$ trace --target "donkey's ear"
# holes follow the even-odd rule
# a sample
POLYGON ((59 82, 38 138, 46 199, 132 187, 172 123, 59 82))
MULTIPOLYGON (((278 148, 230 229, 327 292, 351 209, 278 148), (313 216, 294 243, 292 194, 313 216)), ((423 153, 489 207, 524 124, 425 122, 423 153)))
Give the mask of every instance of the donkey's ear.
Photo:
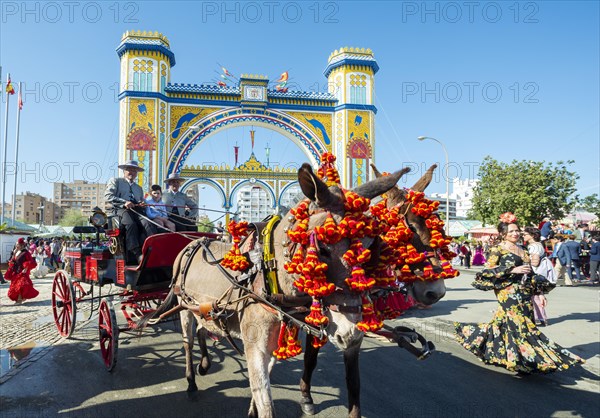
POLYGON ((304 163, 298 171, 298 178, 299 184, 304 195, 320 207, 327 207, 332 205, 340 199, 332 193, 324 182, 314 174, 312 168, 308 163, 304 163))
POLYGON ((412 188, 412 190, 419 192, 423 192, 431 182, 433 175, 433 173, 437 167, 437 164, 433 164, 427 171, 415 184, 412 188))
POLYGON ((376 178, 382 177, 382 173, 378 171, 378 170, 374 164, 372 162, 370 165, 374 173, 376 178))
MULTIPOLYGON (((404 200, 404 194, 403 190, 396 186, 390 189, 386 194, 388 198, 388 203, 389 207, 394 206, 404 200)), ((372 162, 370 165, 376 177, 379 178, 383 176, 383 175, 376 167, 372 162)))
POLYGON ((411 168, 407 167, 403 169, 395 172, 388 176, 382 176, 361 185, 353 189, 354 192, 361 196, 371 199, 389 191, 390 189, 394 188, 401 176, 409 172, 411 168))

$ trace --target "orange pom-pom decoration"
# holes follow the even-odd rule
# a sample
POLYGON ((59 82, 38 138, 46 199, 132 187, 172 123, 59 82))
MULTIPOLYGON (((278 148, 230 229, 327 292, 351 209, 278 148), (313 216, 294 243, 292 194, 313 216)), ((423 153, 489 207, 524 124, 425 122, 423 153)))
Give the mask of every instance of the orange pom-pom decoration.
POLYGON ((369 289, 375 285, 375 279, 366 277, 364 268, 355 265, 352 269, 351 277, 347 278, 345 282, 352 291, 358 292, 362 292, 369 289))
POLYGON ((322 338, 319 338, 315 336, 313 336, 312 341, 312 346, 315 348, 320 348, 324 346, 327 342, 328 341, 327 336, 323 336, 322 338))
POLYGON ((308 244, 309 236, 308 231, 308 227, 309 219, 305 218, 298 223, 294 229, 288 230, 287 234, 291 241, 299 244, 304 245, 308 244))
POLYGON ((315 232, 318 240, 325 243, 330 244, 335 244, 341 240, 342 236, 332 215, 329 213, 323 225, 315 227, 315 232))
POLYGON ((364 332, 373 332, 378 330, 383 327, 383 322, 379 319, 375 313, 373 305, 368 298, 363 297, 362 314, 362 320, 355 325, 360 330, 364 332))
POLYGON ((298 340, 298 328, 292 325, 287 325, 282 321, 280 328, 280 332, 278 340, 278 348, 272 353, 278 360, 284 360, 295 356, 301 353, 302 349, 299 341, 298 340))
POLYGON ((318 301, 314 300, 311 306, 309 315, 305 317, 305 322, 314 326, 318 327, 327 325, 328 321, 329 321, 328 317, 323 314, 322 307, 318 301))

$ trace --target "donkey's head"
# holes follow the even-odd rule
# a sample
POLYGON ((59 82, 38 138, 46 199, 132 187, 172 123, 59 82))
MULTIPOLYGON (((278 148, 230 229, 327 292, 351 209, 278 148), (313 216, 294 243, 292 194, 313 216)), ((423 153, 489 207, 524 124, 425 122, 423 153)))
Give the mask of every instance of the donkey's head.
MULTIPOLYGON (((399 214, 404 214, 407 225, 413 232, 412 244, 418 252, 428 254, 426 261, 431 264, 434 273, 441 272, 441 262, 439 254, 436 250, 431 247, 431 230, 427 227, 425 218, 417 215, 411 211, 413 205, 407 198, 407 191, 397 186, 395 186, 386 193, 388 199, 387 204, 388 208, 399 207, 399 214)), ((421 303, 428 305, 435 303, 441 299, 445 294, 446 290, 445 285, 443 280, 439 279, 434 281, 429 281, 415 280, 409 287, 411 293, 415 300, 421 303)), ((431 182, 433 174, 438 165, 434 164, 427 171, 413 186, 412 190, 416 192, 423 192, 431 182)), ((411 270, 418 275, 422 274, 425 262, 412 265, 411 270)), ((385 177, 377 169, 372 163, 371 166, 377 178, 385 177)), ((443 237, 445 238, 444 232, 440 231, 443 237)))
MULTIPOLYGON (((360 294, 351 290, 346 282, 347 278, 351 276, 352 266, 344 259, 344 255, 350 249, 351 239, 346 237, 332 243, 328 243, 323 240, 315 240, 319 262, 327 264, 327 269, 325 273, 328 283, 334 284, 335 290, 322 298, 324 312, 329 321, 326 329, 326 333, 331 341, 339 348, 343 350, 361 341, 362 333, 356 327, 356 323, 361 320, 362 300, 360 294)), ((298 175, 299 184, 303 193, 310 201, 308 209, 309 218, 307 231, 314 231, 325 224, 330 215, 336 224, 340 224, 346 214, 344 191, 337 186, 329 186, 316 175, 309 164, 304 164, 300 169, 298 175)), ((405 169, 388 176, 375 179, 360 186, 354 190, 357 195, 370 199, 388 191, 396 184, 401 176, 409 170, 405 169)), ((365 236, 360 238, 361 243, 364 248, 369 248, 379 241, 376 237, 365 236)), ((294 218, 289 217, 285 220, 289 222, 294 218)))

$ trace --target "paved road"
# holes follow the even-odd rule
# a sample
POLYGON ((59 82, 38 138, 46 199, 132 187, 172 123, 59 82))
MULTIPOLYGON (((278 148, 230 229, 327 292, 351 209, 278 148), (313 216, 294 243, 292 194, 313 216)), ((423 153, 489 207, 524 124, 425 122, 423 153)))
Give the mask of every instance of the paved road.
MULTIPOLYGON (((472 272, 465 272, 462 276, 448 282, 448 296, 430 309, 413 311, 397 323, 412 324, 434 341, 438 350, 430 359, 420 363, 404 351, 384 341, 366 339, 361 357, 363 416, 371 417, 597 417, 600 406, 599 287, 556 288, 550 295, 550 325, 543 331, 551 338, 588 360, 585 365, 550 375, 519 377, 502 369, 486 366, 452 340, 451 320, 473 322, 490 320, 496 305, 493 294, 470 288, 472 272)), ((218 343, 212 348, 213 366, 209 375, 198 378, 200 391, 190 399, 185 393, 184 360, 175 324, 164 324, 140 338, 124 335, 120 339, 118 363, 114 373, 105 372, 98 353, 95 320, 79 327, 73 340, 58 340, 48 323, 49 305, 44 300, 49 293, 50 278, 35 282, 44 297, 19 307, 8 304, 0 307, 2 349, 7 348, 6 342, 23 343, 28 338, 35 338, 37 346, 49 346, 27 356, 0 379, 0 417, 117 417, 134 415, 149 417, 196 416, 205 417, 246 415, 250 397, 244 362, 224 343, 218 343), (31 320, 29 329, 23 329, 23 324, 31 320)), ((322 353, 314 380, 314 394, 320 417, 346 416, 346 401, 342 356, 329 345, 322 353)), ((276 364, 272 378, 276 410, 280 417, 300 417, 298 383, 302 367, 299 358, 276 364)))

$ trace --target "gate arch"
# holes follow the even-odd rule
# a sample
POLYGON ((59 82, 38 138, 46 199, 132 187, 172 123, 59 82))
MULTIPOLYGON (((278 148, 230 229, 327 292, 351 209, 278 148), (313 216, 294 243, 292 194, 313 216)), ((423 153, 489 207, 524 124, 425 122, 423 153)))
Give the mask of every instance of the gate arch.
POLYGON ((205 139, 223 129, 244 125, 261 126, 275 130, 290 139, 305 152, 313 166, 320 164, 320 155, 328 149, 307 126, 292 118, 284 113, 273 110, 254 109, 250 111, 242 109, 227 109, 209 114, 198 122, 188 127, 185 134, 180 136, 168 158, 167 173, 180 173, 187 158, 194 148, 205 139))

